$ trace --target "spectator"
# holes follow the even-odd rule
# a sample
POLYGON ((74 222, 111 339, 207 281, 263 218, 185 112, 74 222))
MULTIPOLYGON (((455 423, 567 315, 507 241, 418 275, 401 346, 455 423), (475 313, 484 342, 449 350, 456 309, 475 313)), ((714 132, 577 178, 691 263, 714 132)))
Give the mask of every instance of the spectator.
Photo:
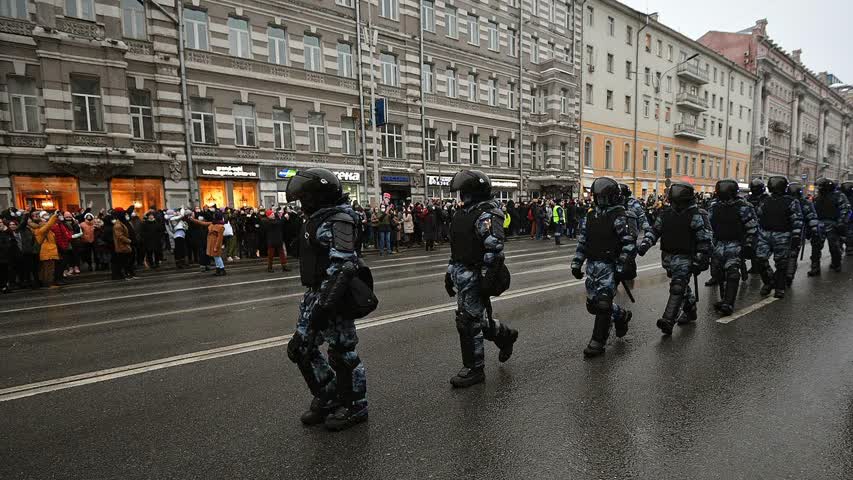
POLYGON ((209 222, 202 220, 198 220, 189 215, 188 219, 190 222, 207 230, 205 254, 209 257, 213 258, 216 268, 215 276, 222 276, 226 275, 225 266, 222 257, 222 249, 224 229, 224 218, 221 212, 214 210, 213 217, 213 221, 209 222))
POLYGON ((56 265, 60 258, 59 250, 57 248, 55 234, 52 229, 59 220, 61 214, 58 210, 53 216, 43 211, 40 215, 38 221, 30 227, 34 232, 36 240, 39 245, 39 277, 41 285, 56 289, 58 286, 55 281, 55 273, 56 265))

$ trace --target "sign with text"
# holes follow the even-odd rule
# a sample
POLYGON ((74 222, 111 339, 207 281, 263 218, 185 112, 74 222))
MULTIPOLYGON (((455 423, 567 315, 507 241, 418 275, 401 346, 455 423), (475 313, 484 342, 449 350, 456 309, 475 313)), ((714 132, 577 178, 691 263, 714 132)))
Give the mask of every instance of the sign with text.
POLYGON ((453 178, 452 176, 427 176, 428 186, 448 186, 453 178))
POLYGON ((208 176, 234 178, 257 178, 258 174, 256 170, 248 170, 244 169, 244 166, 231 166, 217 165, 209 168, 207 167, 201 167, 201 175, 208 176))

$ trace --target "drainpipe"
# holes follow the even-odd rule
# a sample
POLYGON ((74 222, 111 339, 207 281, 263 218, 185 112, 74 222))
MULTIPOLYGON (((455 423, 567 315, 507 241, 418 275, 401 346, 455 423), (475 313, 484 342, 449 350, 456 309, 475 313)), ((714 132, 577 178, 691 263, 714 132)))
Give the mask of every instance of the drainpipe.
POLYGON ((523 144, 524 135, 523 130, 523 93, 524 89, 523 84, 523 28, 524 24, 523 13, 523 2, 519 2, 518 10, 519 14, 518 43, 518 72, 519 76, 518 107, 518 119, 519 131, 518 148, 519 174, 519 200, 524 193, 523 144))
POLYGON ((180 0, 175 2, 177 10, 177 18, 155 1, 147 2, 154 6, 170 20, 174 23, 178 31, 178 49, 179 71, 181 90, 181 99, 184 121, 185 152, 187 161, 190 199, 190 203, 195 206, 200 204, 197 182, 196 182, 192 156, 191 123, 189 100, 187 92, 187 80, 185 63, 183 11, 183 5, 180 0))
MULTIPOLYGON (((728 85, 726 93, 726 118, 724 130, 725 137, 724 138, 724 162, 726 162, 726 166, 728 166, 728 159, 729 129, 729 125, 730 119, 733 113, 730 109, 730 98, 732 89, 732 85, 728 85)), ((729 82, 733 79, 731 66, 727 73, 729 82)))
MULTIPOLYGON (((584 7, 587 0, 582 0, 579 7, 581 10, 581 33, 580 52, 580 71, 578 84, 579 96, 578 140, 578 160, 579 188, 577 194, 579 200, 583 198, 584 187, 583 183, 584 175, 583 142, 584 144, 583 125, 583 104, 584 106, 583 95, 584 87, 583 78, 585 45, 584 38, 585 31, 584 12, 584 7)), ((574 23, 575 14, 573 10, 572 19, 574 23)))
POLYGON ((365 200, 368 200, 368 193, 367 172, 368 166, 366 154, 366 134, 363 117, 365 109, 363 85, 362 39, 362 28, 360 12, 361 6, 361 0, 356 3, 355 8, 357 27, 356 31, 357 35, 357 42, 358 54, 357 58, 358 74, 357 79, 358 83, 360 112, 358 117, 360 123, 359 127, 361 139, 361 155, 363 166, 363 180, 365 200))
POLYGON ((423 11, 423 0, 419 0, 420 9, 418 18, 419 20, 419 59, 420 83, 419 89, 420 109, 421 139, 422 149, 423 185, 424 193, 424 203, 426 206, 428 195, 428 181, 426 155, 427 151, 425 132, 425 99, 423 86, 424 74, 423 68, 425 59, 424 54, 424 34, 423 11))
MULTIPOLYGON (((373 164, 372 167, 374 180, 373 184, 378 208, 382 201, 382 194, 380 186, 378 151, 378 136, 375 111, 376 99, 375 89, 376 85, 376 75, 374 63, 375 53, 375 45, 378 39, 378 33, 372 23, 372 15, 371 2, 368 0, 368 23, 370 35, 368 40, 369 46, 371 81, 370 96, 371 94, 371 107, 372 131, 373 137, 372 144, 373 148, 372 155, 373 164)), ((386 104, 386 120, 387 118, 387 102, 386 104)))

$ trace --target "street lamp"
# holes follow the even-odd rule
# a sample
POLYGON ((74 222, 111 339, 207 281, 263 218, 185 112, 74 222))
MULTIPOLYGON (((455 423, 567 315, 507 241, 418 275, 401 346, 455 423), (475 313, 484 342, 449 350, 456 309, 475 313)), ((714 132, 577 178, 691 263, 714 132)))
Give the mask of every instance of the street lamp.
MULTIPOLYGON (((662 155, 660 141, 661 117, 662 117, 660 109, 659 107, 657 113, 656 111, 657 121, 656 149, 655 152, 656 157, 655 174, 655 180, 654 189, 655 195, 659 195, 658 189, 659 185, 659 180, 660 162, 662 155)), ((667 74, 678 67, 691 61, 699 56, 699 52, 694 54, 679 62, 662 73, 656 80, 655 93, 659 94, 661 90, 660 83, 662 78, 667 74)))

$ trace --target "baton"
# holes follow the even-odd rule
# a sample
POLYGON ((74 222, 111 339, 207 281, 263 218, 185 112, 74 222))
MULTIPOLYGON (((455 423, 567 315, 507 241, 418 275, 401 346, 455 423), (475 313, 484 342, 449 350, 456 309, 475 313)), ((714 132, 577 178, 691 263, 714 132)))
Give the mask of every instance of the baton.
POLYGON ((699 297, 698 280, 698 274, 694 274, 693 276, 694 282, 694 294, 696 298, 696 302, 698 305, 699 301, 699 297))
POLYGON ((804 233, 805 233, 805 226, 803 230, 803 235, 801 238, 800 260, 801 261, 803 260, 804 256, 805 247, 806 241, 804 233))
POLYGON ((625 291, 625 292, 629 298, 632 303, 636 303, 636 301, 633 295, 631 290, 628 286, 625 280, 621 280, 620 283, 625 291))

